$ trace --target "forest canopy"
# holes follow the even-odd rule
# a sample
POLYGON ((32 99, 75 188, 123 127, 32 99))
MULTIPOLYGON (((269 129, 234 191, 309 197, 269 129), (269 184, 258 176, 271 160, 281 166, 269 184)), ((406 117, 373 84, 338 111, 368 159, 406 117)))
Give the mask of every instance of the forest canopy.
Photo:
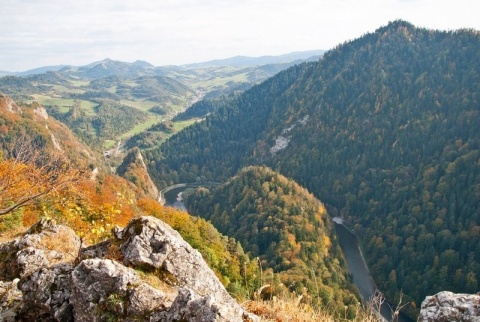
POLYGON ((338 314, 345 313, 343 308, 348 306, 348 315, 353 318, 359 305, 356 290, 346 271, 345 261, 339 247, 331 221, 323 204, 305 189, 292 181, 266 167, 255 167, 251 166, 241 170, 224 184, 210 191, 205 188, 197 188, 194 193, 186 195, 185 201, 190 213, 209 220, 222 233, 232 237, 239 241, 253 258, 258 258, 263 269, 271 272, 264 274, 264 283, 272 286, 279 293, 281 289, 280 285, 284 285, 291 291, 308 296, 315 305, 329 308, 338 314))
POLYGON ((478 125, 480 121, 480 35, 473 30, 437 31, 418 28, 404 21, 396 21, 358 39, 344 43, 326 53, 320 61, 295 66, 250 89, 197 124, 174 136, 163 145, 146 153, 151 173, 160 185, 201 180, 224 181, 245 166, 263 164, 296 181, 322 200, 332 216, 342 216, 355 230, 365 247, 367 258, 378 286, 392 299, 398 297, 401 289, 417 307, 426 296, 444 290, 459 292, 475 292, 479 286, 480 264, 476 259, 480 253, 480 165, 478 125))

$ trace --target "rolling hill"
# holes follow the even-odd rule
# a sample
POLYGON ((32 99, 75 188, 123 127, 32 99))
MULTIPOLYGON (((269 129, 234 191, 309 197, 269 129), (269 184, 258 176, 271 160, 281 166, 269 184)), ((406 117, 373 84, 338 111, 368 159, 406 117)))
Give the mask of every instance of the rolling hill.
POLYGON ((252 166, 241 170, 224 184, 211 191, 204 188, 198 188, 191 194, 185 195, 185 202, 191 215, 203 217, 213 224, 220 232, 237 240, 243 245, 245 250, 258 259, 265 271, 263 284, 270 286, 269 296, 281 294, 286 289, 309 297, 315 307, 327 307, 340 318, 346 314, 352 319, 359 307, 358 294, 347 272, 345 262, 330 219, 323 204, 305 189, 293 181, 265 167, 252 166))
MULTIPOLYGON (((256 58, 250 58, 239 65, 234 60, 226 60, 217 66, 207 66, 201 63, 197 66, 162 66, 156 67, 145 61, 136 61, 131 63, 114 60, 108 58, 83 66, 47 66, 20 73, 10 73, 0 78, 0 92, 10 96, 17 101, 30 102, 36 101, 46 108, 48 112, 67 124, 71 129, 87 143, 98 150, 109 149, 117 142, 131 137, 158 123, 168 120, 187 109, 202 98, 215 98, 228 95, 233 96, 270 77, 294 64, 303 57, 308 57, 318 52, 300 52, 285 55, 256 58), (113 121, 120 126, 114 128, 109 124, 113 121), (68 114, 74 114, 74 120, 68 114)), ((182 128, 190 123, 181 122, 175 129, 182 128)), ((205 116, 195 112, 192 118, 205 116)))

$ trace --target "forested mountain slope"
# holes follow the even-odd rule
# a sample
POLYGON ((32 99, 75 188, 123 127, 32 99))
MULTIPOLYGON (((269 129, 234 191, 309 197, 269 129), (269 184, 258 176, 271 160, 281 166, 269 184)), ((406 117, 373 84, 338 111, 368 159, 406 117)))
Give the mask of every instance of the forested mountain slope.
POLYGON ((396 21, 358 39, 341 45, 330 51, 318 63, 307 63, 290 68, 250 90, 200 123, 185 130, 148 155, 151 171, 159 184, 205 180, 217 181, 228 178, 244 165, 265 164, 305 186, 326 203, 331 214, 343 216, 361 238, 374 276, 379 287, 392 298, 402 290, 417 305, 429 294, 442 290, 461 292, 478 292, 480 269, 480 138, 478 131, 480 120, 480 34, 472 29, 446 32, 416 28, 405 21, 396 21))
POLYGON ((20 144, 26 144, 26 141, 31 141, 32 148, 48 151, 46 153, 59 153, 78 167, 87 168, 88 166, 92 170, 97 167, 101 169, 105 167, 104 161, 102 156, 95 152, 82 142, 62 123, 49 116, 46 110, 39 103, 33 103, 26 105, 18 104, 10 97, 0 92, 0 160, 12 156, 14 148, 20 144))
POLYGON ((301 294, 308 290, 305 296, 317 306, 328 307, 330 311, 342 316, 348 313, 349 318, 354 317, 359 305, 354 288, 348 276, 344 259, 334 232, 333 225, 323 204, 305 189, 292 181, 266 167, 251 166, 240 170, 238 174, 212 192, 204 188, 197 188, 195 192, 186 196, 185 201, 190 214, 207 219, 222 233, 238 240, 253 257, 257 257, 263 269, 263 285, 270 285, 270 293, 278 295, 285 291, 285 286, 289 290, 301 294))

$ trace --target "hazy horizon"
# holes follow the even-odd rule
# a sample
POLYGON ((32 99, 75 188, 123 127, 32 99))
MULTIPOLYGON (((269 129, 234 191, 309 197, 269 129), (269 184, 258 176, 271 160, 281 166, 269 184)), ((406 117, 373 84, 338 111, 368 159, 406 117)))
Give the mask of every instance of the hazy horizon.
POLYGON ((277 55, 272 55, 252 56, 238 55, 226 57, 218 58, 214 58, 209 60, 203 61, 193 62, 184 64, 176 65, 155 65, 148 61, 140 59, 138 59, 131 61, 124 61, 109 57, 105 57, 96 61, 92 61, 82 65, 64 64, 56 64, 37 66, 26 70, 14 71, 4 70, 0 70, 4 72, 21 73, 31 71, 37 69, 52 67, 68 66, 75 67, 81 67, 100 62, 107 60, 116 61, 126 63, 134 63, 139 61, 149 63, 155 67, 170 66, 183 66, 199 64, 206 63, 212 61, 217 61, 232 59, 237 58, 249 58, 256 59, 266 57, 278 57, 292 54, 301 53, 316 52, 325 50, 319 49, 311 49, 313 50, 298 51, 285 53, 281 53, 277 55))
POLYGON ((190 64, 239 56, 259 57, 269 55, 275 56, 299 51, 318 50, 328 50, 343 42, 360 37, 398 19, 406 20, 418 27, 445 30, 454 30, 462 28, 480 29, 480 21, 476 15, 480 10, 480 2, 476 0, 458 0, 453 4, 449 1, 417 0, 339 0, 307 0, 298 5, 286 0, 236 0, 166 0, 159 2, 140 0, 135 2, 120 0, 88 1, 56 0, 37 1, 33 0, 6 0, 2 7, 3 15, 0 27, 0 40, 2 44, 0 55, 0 71, 19 72, 44 66, 65 65, 81 66, 108 58, 128 62, 143 60, 157 66, 190 64))

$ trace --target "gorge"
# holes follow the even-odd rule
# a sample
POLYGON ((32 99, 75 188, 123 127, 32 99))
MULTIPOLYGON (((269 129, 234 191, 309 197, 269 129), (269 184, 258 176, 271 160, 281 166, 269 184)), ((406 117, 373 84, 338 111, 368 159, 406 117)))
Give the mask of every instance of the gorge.
MULTIPOLYGON (((331 219, 336 223, 335 230, 339 238, 339 242, 346 260, 348 268, 353 277, 353 281, 359 291, 366 306, 367 304, 377 291, 376 287, 362 253, 356 236, 344 226, 340 218, 331 219)), ((164 194, 165 200, 165 205, 177 208, 181 210, 187 210, 182 198, 181 197, 184 191, 188 189, 197 188, 199 184, 190 185, 185 183, 182 187, 174 186, 170 189, 164 189, 168 191, 164 194)), ((383 299, 381 307, 381 314, 385 321, 392 321, 393 305, 383 299)), ((411 322, 414 321, 401 312, 395 319, 399 322, 411 322)))

